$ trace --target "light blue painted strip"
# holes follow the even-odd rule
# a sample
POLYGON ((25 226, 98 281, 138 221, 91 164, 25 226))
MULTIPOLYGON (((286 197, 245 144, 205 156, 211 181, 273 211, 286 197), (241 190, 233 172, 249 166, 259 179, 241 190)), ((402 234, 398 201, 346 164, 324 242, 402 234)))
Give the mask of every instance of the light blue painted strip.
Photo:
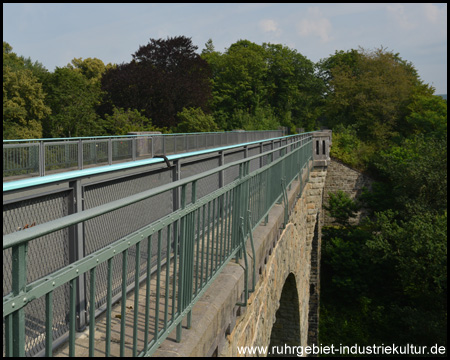
MULTIPOLYGON (((163 162, 164 160, 160 158, 150 158, 152 159, 139 160, 103 166, 80 170, 70 171, 55 174, 12 181, 3 183, 3 192, 11 191, 36 186, 63 181, 67 181, 72 179, 121 170, 163 162)), ((254 144, 262 142, 266 142, 305 134, 309 133, 304 133, 300 134, 292 135, 281 137, 268 139, 232 145, 211 149, 209 149, 180 154, 168 155, 167 157, 169 161, 216 152, 222 151, 254 144)))
POLYGON ((3 192, 41 185, 51 183, 62 181, 104 173, 114 171, 126 169, 139 166, 148 165, 154 163, 162 162, 165 160, 158 158, 150 158, 152 159, 141 160, 96 167, 81 170, 69 171, 56 174, 48 175, 41 177, 36 177, 24 179, 3 183, 3 192))

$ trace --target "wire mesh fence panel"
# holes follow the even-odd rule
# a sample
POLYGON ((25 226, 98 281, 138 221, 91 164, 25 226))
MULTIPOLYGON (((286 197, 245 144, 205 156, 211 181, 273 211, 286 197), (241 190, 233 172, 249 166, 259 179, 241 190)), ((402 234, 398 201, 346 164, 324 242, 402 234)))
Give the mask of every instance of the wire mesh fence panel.
MULTIPOLYGON (((229 168, 224 171, 224 185, 226 185, 237 179, 239 176, 239 166, 234 166, 230 168, 229 168)), ((224 164, 226 164, 243 159, 245 154, 244 150, 240 150, 238 151, 230 152, 224 155, 224 164)))
MULTIPOLYGON (((181 163, 181 177, 182 179, 210 170, 217 168, 220 164, 220 157, 216 155, 216 157, 208 159, 204 159, 196 161, 192 161, 185 163, 181 163)), ((202 197, 214 191, 219 189, 219 178, 221 174, 217 173, 201 179, 197 181, 196 188, 196 195, 197 199, 202 197)), ((192 186, 188 186, 186 190, 186 204, 190 203, 192 198, 192 186)))
MULTIPOLYGON (((85 244, 85 254, 87 255, 110 244, 115 241, 167 215, 173 211, 173 191, 169 191, 87 221, 84 226, 85 244)), ((84 210, 94 207, 157 187, 172 182, 172 169, 163 169, 152 172, 90 185, 84 187, 84 210)), ((113 296, 119 294, 121 285, 122 261, 114 260, 113 265, 113 296)), ((106 282, 98 282, 96 296, 96 307, 103 306, 106 300, 106 282)), ((98 279, 106 279, 106 266, 100 266, 97 272, 98 279)), ((128 256, 130 263, 135 263, 135 250, 130 249, 128 256)), ((131 285, 135 270, 130 269, 127 281, 131 285)), ((141 262, 141 271, 145 272, 146 261, 141 262)), ((144 260, 147 258, 146 248, 141 251, 144 260)), ((89 293, 89 279, 86 279, 86 288, 89 293)))
MULTIPOLYGON (((260 168, 261 166, 261 161, 258 157, 257 159, 251 160, 250 163, 250 172, 254 171, 260 168)), ((249 146, 248 153, 248 157, 251 157, 260 154, 261 149, 259 145, 258 146, 250 147, 249 146)))
POLYGON ((148 158, 153 156, 152 149, 152 144, 153 138, 151 137, 143 137, 141 136, 136 138, 136 156, 139 157, 144 158, 148 158))
POLYGON ((46 171, 58 169, 66 169, 74 167, 78 167, 78 142, 68 142, 48 143, 44 143, 45 149, 45 169, 46 171))
POLYGON ((132 150, 133 150, 132 142, 132 138, 126 139, 113 139, 112 142, 112 161, 127 160, 131 160, 133 156, 132 150))
POLYGON ((195 135, 187 134, 186 137, 187 145, 186 149, 187 151, 191 151, 197 148, 197 143, 198 137, 194 134, 195 135))
MULTIPOLYGON (((40 224, 67 216, 70 210, 71 191, 65 191, 34 198, 3 204, 3 235, 8 234, 40 224)), ((29 242, 27 256, 27 283, 33 282, 69 265, 69 229, 65 228, 29 242)), ((27 356, 33 356, 45 347, 42 329, 45 325, 45 305, 42 300, 37 299, 28 303, 25 308, 25 324, 26 332, 25 347, 27 356)), ((53 326, 54 340, 68 330, 66 317, 68 310, 67 291, 68 287, 64 286, 54 294, 54 321, 53 326)), ((12 291, 12 264, 11 249, 5 249, 3 253, 3 297, 12 291)))
POLYGON ((30 174, 39 175, 39 143, 30 143, 26 144, 3 145, 3 177, 26 174, 30 174))
POLYGON ((161 155, 162 154, 172 154, 176 153, 176 138, 172 136, 169 136, 163 137, 162 136, 157 138, 160 140, 160 146, 158 150, 160 151, 154 153, 157 154, 161 155))
POLYGON ((92 165, 97 164, 108 163, 108 152, 109 140, 88 140, 83 143, 83 165, 92 165))

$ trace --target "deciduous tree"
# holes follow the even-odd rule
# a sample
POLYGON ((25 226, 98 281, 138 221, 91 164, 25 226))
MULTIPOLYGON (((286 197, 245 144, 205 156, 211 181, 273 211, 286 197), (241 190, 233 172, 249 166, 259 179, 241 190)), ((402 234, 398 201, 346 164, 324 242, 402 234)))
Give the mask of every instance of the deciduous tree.
POLYGON ((103 108, 103 112, 111 112, 113 105, 126 109, 134 109, 143 110, 145 116, 151 118, 155 126, 162 127, 175 127, 178 123, 177 114, 185 107, 197 107, 207 111, 208 105, 211 95, 208 64, 195 52, 197 48, 189 37, 180 36, 166 39, 151 39, 148 44, 139 48, 133 56, 133 60, 129 63, 122 64, 112 69, 108 69, 102 79, 102 89, 107 92, 106 100, 107 106, 103 108))
MULTIPOLYGON (((4 41, 3 46, 3 139, 17 139, 38 138, 42 138, 42 127, 41 120, 52 111, 45 103, 45 94, 39 80, 33 73, 31 60, 28 61, 12 52, 12 47, 4 41)), ((42 67, 40 69, 44 71, 42 67)))

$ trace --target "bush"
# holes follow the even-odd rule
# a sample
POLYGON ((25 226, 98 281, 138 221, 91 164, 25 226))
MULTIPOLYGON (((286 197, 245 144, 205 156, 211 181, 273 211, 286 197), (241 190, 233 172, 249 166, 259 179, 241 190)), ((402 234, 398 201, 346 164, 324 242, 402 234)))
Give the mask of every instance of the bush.
POLYGON ((214 120, 213 116, 208 114, 204 114, 201 108, 183 108, 182 112, 178 112, 177 116, 180 120, 180 121, 177 127, 177 132, 183 133, 200 132, 215 132, 220 130, 214 120))

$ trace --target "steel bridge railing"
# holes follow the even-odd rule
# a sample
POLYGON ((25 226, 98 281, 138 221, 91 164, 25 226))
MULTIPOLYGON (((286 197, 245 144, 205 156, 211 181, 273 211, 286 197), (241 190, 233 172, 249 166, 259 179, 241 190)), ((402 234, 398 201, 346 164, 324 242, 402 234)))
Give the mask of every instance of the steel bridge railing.
MULTIPOLYGON (((104 354, 111 356, 111 329, 113 294, 119 285, 117 295, 121 301, 120 326, 120 356, 131 355, 151 355, 173 329, 177 328, 177 341, 181 339, 181 322, 186 316, 189 328, 192 307, 231 259, 242 257, 246 260, 245 244, 253 229, 265 219, 273 205, 283 199, 287 210, 286 187, 306 170, 309 171, 313 156, 313 144, 312 135, 308 134, 274 150, 229 163, 190 177, 70 215, 20 231, 3 236, 3 251, 12 251, 12 292, 3 297, 4 339, 4 356, 26 356, 30 337, 38 338, 45 343, 45 356, 52 356, 55 324, 53 320, 53 296, 57 291, 64 292, 68 309, 65 321, 68 328, 69 356, 75 356, 76 310, 76 289, 81 278, 85 276, 89 282, 89 296, 87 300, 89 331, 89 356, 98 355, 99 349, 95 348, 96 314, 96 293, 101 281, 106 282, 105 307, 107 321, 104 354), (180 191, 181 207, 168 215, 56 271, 30 283, 27 282, 27 251, 30 244, 49 234, 64 230, 69 232, 77 226, 159 195, 172 194, 175 189, 180 191), (197 199, 198 185, 204 178, 233 168, 238 169, 239 174, 236 180, 205 196, 197 199), (45 322, 38 334, 29 334, 29 326, 25 316, 27 305, 39 299, 44 302, 45 322), (133 329, 131 350, 125 344, 127 322, 133 329), (122 263, 122 270, 118 284, 112 283, 115 278, 113 263, 122 263), (134 308, 130 313, 126 306, 127 293, 131 290, 134 295, 134 308), (265 165, 250 173, 253 163, 262 163, 263 157, 265 165), (101 268, 106 268, 106 279, 98 279, 101 268), (140 311, 139 297, 143 303, 144 310, 140 311), (140 320, 143 324, 143 330, 136 325, 140 320), (129 270, 134 269, 131 276, 129 270)), ((248 298, 248 266, 246 266, 245 300, 248 298)))
POLYGON ((43 176, 50 171, 73 170, 80 170, 89 166, 112 164, 117 162, 134 161, 153 157, 158 154, 174 154, 223 146, 278 137, 286 135, 284 130, 272 130, 270 131, 238 131, 215 133, 158 134, 139 134, 135 135, 69 138, 41 139, 13 140, 3 140, 3 179, 13 176, 43 176))

